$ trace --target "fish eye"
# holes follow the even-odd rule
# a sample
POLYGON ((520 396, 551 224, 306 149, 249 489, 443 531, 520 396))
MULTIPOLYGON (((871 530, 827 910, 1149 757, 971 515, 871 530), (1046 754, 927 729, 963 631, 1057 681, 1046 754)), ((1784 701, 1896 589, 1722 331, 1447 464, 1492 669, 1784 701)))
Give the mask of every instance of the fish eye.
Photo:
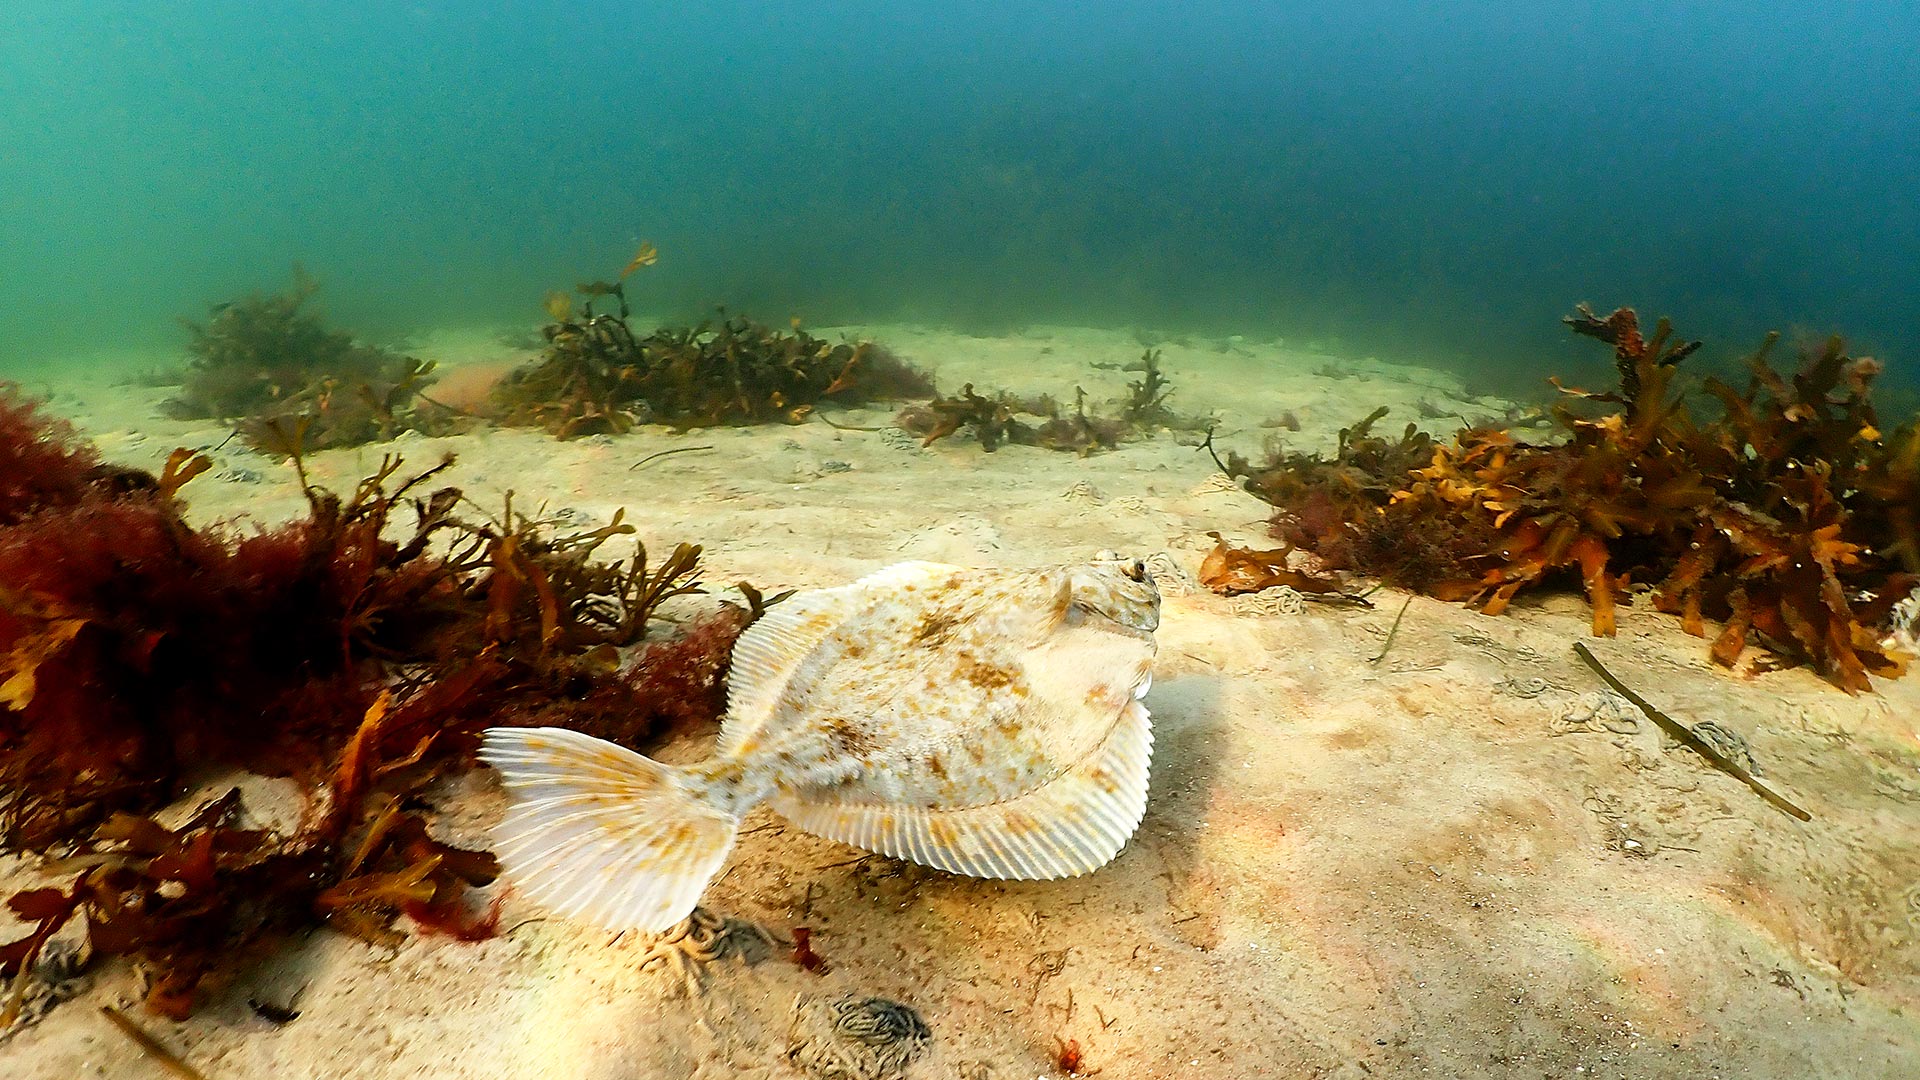
POLYGON ((1143 561, 1135 559, 1124 571, 1126 578, 1136 582, 1144 582, 1146 578, 1146 569, 1143 561))

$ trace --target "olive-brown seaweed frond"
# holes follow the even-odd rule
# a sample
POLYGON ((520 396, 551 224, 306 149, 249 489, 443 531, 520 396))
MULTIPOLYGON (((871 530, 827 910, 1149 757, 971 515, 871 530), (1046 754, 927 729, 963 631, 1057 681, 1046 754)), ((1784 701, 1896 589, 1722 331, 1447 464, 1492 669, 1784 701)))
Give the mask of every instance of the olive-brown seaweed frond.
POLYGON ((232 422, 243 441, 260 450, 281 455, 389 440, 407 430, 436 436, 459 430, 464 419, 455 411, 428 399, 421 393, 433 378, 434 364, 360 342, 346 332, 329 327, 308 305, 320 286, 296 266, 294 286, 280 293, 251 295, 212 306, 205 321, 187 321, 190 357, 178 394, 161 405, 164 413, 178 419, 218 419, 232 422), (287 446, 287 434, 298 431, 299 445, 287 446))
POLYGON ((830 342, 802 331, 796 319, 788 330, 778 330, 742 317, 725 315, 693 326, 664 327, 642 337, 633 331, 623 282, 595 282, 576 286, 586 300, 577 310, 565 293, 550 294, 545 310, 554 321, 543 329, 547 346, 541 359, 512 373, 494 392, 489 413, 502 424, 541 428, 562 439, 595 434, 622 434, 643 423, 658 422, 681 428, 804 422, 823 402, 848 405, 933 395, 931 380, 875 341, 830 342), (595 312, 595 302, 615 296, 617 312, 595 312))
POLYGON ((1565 403, 1553 411, 1566 437, 1554 443, 1528 443, 1504 428, 1468 429, 1441 443, 1409 429, 1396 444, 1369 434, 1384 409, 1344 433, 1332 460, 1293 454, 1254 468, 1236 457, 1231 463, 1250 491, 1281 507, 1274 529, 1332 564, 1498 614, 1523 590, 1566 578, 1578 580, 1590 603, 1595 634, 1613 634, 1617 607, 1636 583, 1651 588, 1654 607, 1679 616, 1688 632, 1705 636, 1707 619, 1722 622, 1710 655, 1729 667, 1757 640, 1781 662, 1806 662, 1850 693, 1869 688, 1869 675, 1898 676, 1908 659, 1882 644, 1876 625, 1913 587, 1920 562, 1915 517, 1920 501, 1920 437, 1912 423, 1886 433, 1869 400, 1878 362, 1850 357, 1837 337, 1804 352, 1797 372, 1784 376, 1770 365, 1773 337, 1747 360, 1752 377, 1743 391, 1712 378, 1703 385, 1718 414, 1696 421, 1675 371, 1698 343, 1674 341, 1665 320, 1649 340, 1628 308, 1600 318, 1582 305, 1568 325, 1613 346, 1621 386, 1605 395, 1561 388, 1569 401, 1615 406, 1589 415, 1565 403))

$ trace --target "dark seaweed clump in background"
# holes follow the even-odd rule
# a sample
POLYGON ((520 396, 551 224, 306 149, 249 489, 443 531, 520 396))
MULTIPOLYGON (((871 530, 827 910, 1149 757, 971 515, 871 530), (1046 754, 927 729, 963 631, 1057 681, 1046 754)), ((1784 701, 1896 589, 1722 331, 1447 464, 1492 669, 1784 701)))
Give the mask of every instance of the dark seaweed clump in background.
POLYGON ((626 432, 656 422, 677 429, 807 422, 823 404, 857 407, 877 402, 912 400, 894 422, 927 444, 966 430, 989 452, 1006 442, 1088 454, 1159 430, 1206 431, 1212 418, 1181 416, 1166 405, 1172 389, 1153 348, 1126 369, 1140 372, 1111 416, 1088 410, 1086 393, 1077 388, 1071 410, 1049 395, 1024 400, 1005 393, 982 396, 968 383, 956 396, 939 396, 931 377, 871 340, 831 342, 802 331, 797 320, 783 330, 722 311, 717 319, 635 334, 627 292, 628 277, 658 260, 651 244, 644 246, 615 280, 578 284, 573 294, 549 293, 541 358, 508 374, 476 416, 442 405, 426 393, 433 365, 359 343, 304 308, 318 286, 298 271, 292 290, 216 305, 206 323, 188 323, 192 358, 179 394, 162 406, 171 417, 228 419, 253 448, 281 456, 390 439, 406 431, 435 435, 455 433, 477 419, 544 430, 561 439, 626 432))
POLYGON ((61 881, 11 896, 8 906, 32 931, 0 946, 0 973, 12 980, 0 1021, 11 1020, 48 940, 78 918, 92 959, 130 956, 150 971, 149 1008, 179 1018, 267 943, 319 922, 374 941, 392 941, 401 914, 423 930, 477 939, 495 932, 494 913, 471 910, 467 891, 493 877, 493 858, 434 838, 425 800, 434 781, 470 765, 478 729, 495 724, 562 724, 632 745, 720 714, 730 644, 765 602, 749 588, 747 608, 727 605, 666 640, 645 640, 659 603, 697 590, 699 548, 682 544, 656 566, 641 547, 627 560, 603 561, 598 551, 628 525, 565 533, 506 507, 499 519, 468 520, 457 488, 431 486, 448 462, 408 475, 393 457, 345 498, 306 485, 308 515, 268 530, 189 526, 176 493, 211 463, 183 449, 159 476, 100 468, 92 449, 8 388, 0 400, 0 852, 67 856, 61 881), (237 789, 185 808, 180 801, 237 770, 297 780, 311 804, 297 829, 282 835, 251 826, 237 789))
POLYGON ((281 455, 387 440, 407 430, 436 435, 457 431, 462 419, 456 412, 427 400, 420 393, 432 378, 433 364, 356 341, 351 334, 329 327, 308 305, 319 285, 296 267, 294 285, 285 292, 253 295, 213 306, 205 322, 187 321, 190 357, 178 395, 163 404, 162 411, 174 419, 219 419, 233 422, 242 439, 256 448, 281 455))
POLYGON ((1762 667, 1804 662, 1850 693, 1869 688, 1869 675, 1898 676, 1909 658, 1883 644, 1881 626, 1920 576, 1920 428, 1911 420, 1889 431, 1870 401, 1879 362, 1849 356, 1839 337, 1804 350, 1790 375, 1771 365, 1775 336, 1747 360, 1750 376, 1744 389, 1715 378, 1684 388, 1677 375, 1696 345, 1675 341, 1664 319, 1648 339, 1630 308, 1599 317, 1583 306, 1565 322, 1575 331, 1613 347, 1620 388, 1604 395, 1572 390, 1554 412, 1564 439, 1529 443, 1504 428, 1470 428, 1443 442, 1409 427, 1397 440, 1371 434, 1384 409, 1344 432, 1332 459, 1285 453, 1256 467, 1234 454, 1226 464, 1250 491, 1279 507, 1273 530, 1334 568, 1358 571, 1410 589, 1498 613, 1522 590, 1575 576, 1591 601, 1593 632, 1612 635, 1617 601, 1630 589, 1649 590, 1653 607, 1678 616, 1689 633, 1706 636, 1706 619, 1721 623, 1710 655, 1728 667, 1756 640, 1772 654, 1762 667), (1695 419, 1693 405, 1706 404, 1709 418, 1695 419))
POLYGON ((1067 411, 1051 394, 1025 399, 1003 391, 987 396, 976 392, 973 383, 964 384, 958 395, 935 397, 928 402, 906 406, 894 419, 897 427, 921 439, 923 447, 963 431, 970 432, 987 453, 1009 443, 1088 455, 1161 430, 1194 432, 1212 430, 1214 418, 1181 416, 1166 405, 1173 387, 1160 366, 1161 352, 1148 347, 1139 361, 1126 365, 1126 370, 1140 371, 1141 377, 1128 383, 1116 415, 1104 415, 1088 410, 1086 392, 1076 387, 1073 410, 1067 411))
POLYGON ((932 396, 932 381, 881 345, 868 341, 831 343, 800 330, 797 319, 788 330, 778 330, 737 315, 686 327, 663 327, 641 337, 632 331, 624 280, 651 251, 646 247, 619 280, 578 285, 584 302, 577 307, 567 294, 551 293, 546 306, 552 320, 542 331, 547 344, 541 360, 513 372, 494 392, 491 416, 506 425, 539 427, 562 439, 594 434, 620 434, 652 421, 683 430, 702 427, 804 422, 822 402, 856 407, 873 401, 932 396), (617 310, 594 311, 611 296, 617 310))

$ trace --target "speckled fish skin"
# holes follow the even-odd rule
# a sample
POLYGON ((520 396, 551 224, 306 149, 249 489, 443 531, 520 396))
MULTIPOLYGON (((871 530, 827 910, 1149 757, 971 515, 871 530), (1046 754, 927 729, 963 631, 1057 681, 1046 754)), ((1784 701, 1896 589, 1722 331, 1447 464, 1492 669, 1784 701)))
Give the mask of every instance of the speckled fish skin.
POLYGON ((773 695, 751 701, 758 714, 730 714, 720 745, 720 755, 741 761, 744 787, 804 800, 825 799, 946 811, 1005 801, 1035 789, 1094 751, 1151 675, 1160 597, 1149 576, 1127 561, 1113 559, 1085 565, 1032 570, 983 570, 909 563, 880 578, 814 595, 809 605, 823 632, 811 655, 773 695))
POLYGON ((846 586, 802 594, 777 605, 745 632, 733 651, 728 712, 715 757, 691 767, 668 766, 599 740, 561 729, 490 729, 480 755, 500 771, 512 800, 496 848, 506 874, 535 899, 561 913, 615 929, 665 930, 688 914, 731 850, 742 815, 764 800, 809 833, 958 873, 1001 878, 1057 878, 1087 873, 1115 857, 1144 814, 1153 733, 1145 706, 1159 616, 1159 592, 1141 562, 1104 552, 1088 563, 1031 570, 970 569, 931 563, 900 563, 846 586))

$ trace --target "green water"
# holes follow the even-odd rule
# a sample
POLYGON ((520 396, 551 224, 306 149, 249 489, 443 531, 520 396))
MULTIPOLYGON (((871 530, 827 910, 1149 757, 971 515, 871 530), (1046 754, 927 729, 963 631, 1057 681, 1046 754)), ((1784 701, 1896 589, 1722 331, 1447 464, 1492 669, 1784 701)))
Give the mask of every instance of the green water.
POLYGON ((373 339, 444 325, 534 322, 544 291, 615 270, 644 238, 664 252, 646 284, 648 308, 690 317, 720 303, 777 322, 923 321, 990 335, 1041 322, 1273 336, 1454 368, 1480 382, 1535 387, 1545 372, 1604 370, 1555 320, 1579 300, 1670 313, 1722 358, 1749 347, 1766 328, 1847 333, 1903 371, 1919 335, 1920 191, 1920 21, 1906 5, 1767 4, 1768 11, 1645 3, 1412 5, 1058 4, 907 4, 195 3, 17 0, 0 40, 0 373, 16 377, 98 351, 177 351, 180 318, 252 289, 281 287, 296 261, 325 282, 328 312, 373 339))

